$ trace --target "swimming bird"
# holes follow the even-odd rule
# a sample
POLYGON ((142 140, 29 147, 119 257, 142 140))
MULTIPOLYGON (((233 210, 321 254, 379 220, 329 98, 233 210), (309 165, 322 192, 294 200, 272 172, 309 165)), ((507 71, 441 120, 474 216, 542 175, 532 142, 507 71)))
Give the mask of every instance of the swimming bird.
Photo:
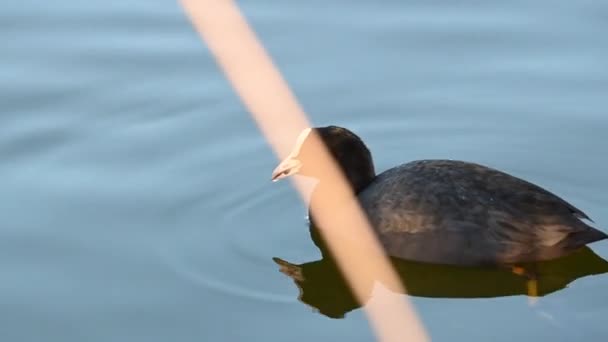
MULTIPOLYGON (((317 134, 339 167, 348 182, 377 237, 389 256, 421 262, 469 266, 493 264, 510 264, 548 260, 566 255, 590 243, 608 238, 606 234, 585 222, 591 220, 585 213, 556 195, 536 185, 501 171, 476 163, 453 160, 418 160, 406 163, 376 174, 370 151, 361 139, 348 129, 336 126, 306 128, 299 136, 292 152, 277 166, 271 175, 274 181, 296 174, 316 178, 318 182, 311 197, 311 203, 324 194, 329 184, 314 166, 318 162, 310 137, 317 134)), ((313 240, 321 239, 319 235, 313 233, 313 240)), ((315 241, 320 247, 323 241, 315 241)))

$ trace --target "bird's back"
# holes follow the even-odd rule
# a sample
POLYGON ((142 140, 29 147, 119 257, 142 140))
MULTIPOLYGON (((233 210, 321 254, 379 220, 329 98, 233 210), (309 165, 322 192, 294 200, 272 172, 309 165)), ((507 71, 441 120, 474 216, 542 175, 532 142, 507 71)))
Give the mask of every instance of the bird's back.
POLYGON ((445 160, 424 160, 408 163, 388 170, 379 175, 358 195, 362 206, 390 255, 420 261, 454 264, 476 264, 530 261, 547 259, 563 255, 588 243, 608 237, 603 233, 585 224, 581 219, 588 219, 586 214, 557 196, 535 185, 497 170, 473 163, 445 160))

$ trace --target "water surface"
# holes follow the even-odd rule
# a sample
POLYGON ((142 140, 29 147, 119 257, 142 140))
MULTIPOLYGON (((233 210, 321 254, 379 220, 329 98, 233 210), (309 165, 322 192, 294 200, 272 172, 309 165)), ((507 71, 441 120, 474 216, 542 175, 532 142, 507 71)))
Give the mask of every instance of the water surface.
MULTIPOLYGON (((350 310, 343 319, 332 319, 297 300, 299 290, 271 258, 278 257, 296 264, 312 263, 321 257, 308 236, 304 207, 287 181, 271 185, 268 178, 277 161, 176 3, 140 1, 40 2, 25 0, 4 3, 0 18, 2 49, 0 56, 0 218, 0 315, 0 337, 6 341, 367 341, 373 338, 361 309, 350 310)), ((405 161, 422 158, 449 158, 473 161, 499 168, 544 186, 586 211, 604 230, 608 229, 606 144, 608 92, 608 4, 597 1, 383 1, 313 1, 294 3, 267 1, 242 2, 246 14, 316 124, 338 124, 354 130, 368 143, 380 171, 405 161)), ((415 296, 411 299, 434 341, 586 340, 603 342, 608 335, 605 318, 608 313, 607 274, 578 278, 545 295, 532 307, 523 295, 471 298, 415 296)), ((598 258, 608 258, 608 243, 591 245, 598 258)))

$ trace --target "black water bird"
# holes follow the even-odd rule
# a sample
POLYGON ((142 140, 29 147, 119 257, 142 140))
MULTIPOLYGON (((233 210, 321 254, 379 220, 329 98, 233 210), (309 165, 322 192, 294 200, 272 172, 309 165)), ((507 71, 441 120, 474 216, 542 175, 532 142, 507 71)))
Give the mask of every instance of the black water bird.
MULTIPOLYGON (((317 134, 339 166, 356 196, 377 236, 389 256, 415 261, 439 264, 466 265, 507 264, 547 260, 567 255, 593 242, 605 239, 608 235, 584 222, 590 218, 583 212, 556 195, 538 186, 500 171, 474 163, 450 160, 419 160, 397 166, 379 174, 375 173, 371 152, 359 137, 347 129, 335 126, 305 129, 299 136, 293 151, 273 172, 272 179, 276 180, 295 174, 299 174, 319 179, 310 202, 328 193, 329 184, 314 166, 317 160, 310 136, 317 134)), ((313 240, 324 250, 324 244, 320 236, 313 229, 313 240)))

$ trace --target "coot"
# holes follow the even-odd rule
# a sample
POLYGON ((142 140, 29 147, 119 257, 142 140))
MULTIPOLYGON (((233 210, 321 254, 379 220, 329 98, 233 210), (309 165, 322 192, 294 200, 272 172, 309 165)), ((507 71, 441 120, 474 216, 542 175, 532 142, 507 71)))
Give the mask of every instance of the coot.
POLYGON ((314 131, 318 135, 342 170, 376 234, 388 255, 409 260, 442 264, 468 265, 507 264, 545 260, 563 256, 588 244, 608 237, 605 233, 588 225, 583 220, 590 220, 586 214, 554 194, 538 186, 495 169, 474 163, 451 160, 419 160, 400 165, 376 175, 370 151, 357 135, 343 127, 330 126, 304 129, 291 153, 274 171, 271 178, 275 181, 297 173, 318 179, 311 201, 324 193, 327 183, 312 165, 317 161, 309 138, 314 131))

